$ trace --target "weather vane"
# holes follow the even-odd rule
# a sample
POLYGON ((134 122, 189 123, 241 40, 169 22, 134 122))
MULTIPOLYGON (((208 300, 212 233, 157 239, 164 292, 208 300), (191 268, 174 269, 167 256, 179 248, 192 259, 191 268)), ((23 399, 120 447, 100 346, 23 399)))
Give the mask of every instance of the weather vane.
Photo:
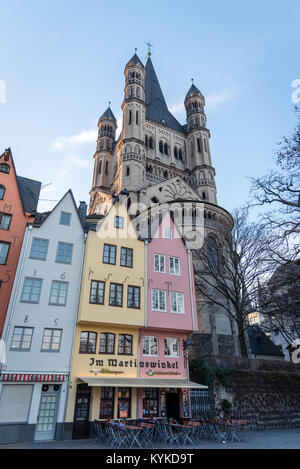
POLYGON ((144 43, 148 46, 148 57, 150 57, 152 55, 151 48, 154 47, 150 42, 146 42, 148 43, 144 43))

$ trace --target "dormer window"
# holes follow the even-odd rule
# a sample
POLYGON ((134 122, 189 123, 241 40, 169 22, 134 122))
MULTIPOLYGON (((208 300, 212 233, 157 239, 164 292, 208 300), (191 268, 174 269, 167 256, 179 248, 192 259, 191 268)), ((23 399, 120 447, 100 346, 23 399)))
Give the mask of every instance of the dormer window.
POLYGON ((1 164, 0 165, 0 172, 6 173, 9 174, 10 172, 10 166, 7 164, 3 164, 5 163, 1 164))

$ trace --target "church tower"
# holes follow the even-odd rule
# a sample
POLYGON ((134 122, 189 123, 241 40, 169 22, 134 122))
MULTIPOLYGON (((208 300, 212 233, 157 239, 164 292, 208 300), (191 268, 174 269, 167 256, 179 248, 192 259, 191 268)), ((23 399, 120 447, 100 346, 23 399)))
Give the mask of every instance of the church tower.
POLYGON ((115 144, 115 140, 117 125, 116 119, 109 105, 106 111, 103 113, 98 122, 98 135, 96 151, 94 158, 94 169, 92 190, 90 192, 90 213, 98 213, 102 208, 105 212, 104 206, 108 204, 109 205, 111 199, 110 192, 112 169, 112 157, 115 144))
POLYGON ((210 202, 217 205, 215 181, 214 182, 215 171, 212 166, 209 142, 210 133, 206 126, 206 116, 204 110, 205 104, 205 100, 203 95, 193 83, 187 94, 184 102, 187 116, 187 141, 189 157, 189 163, 191 174, 191 185, 203 201, 210 202))
POLYGON ((139 191, 145 184, 145 170, 146 166, 145 159, 145 145, 144 141, 145 129, 145 116, 146 112, 145 97, 145 69, 138 56, 135 53, 125 68, 125 81, 124 100, 122 105, 123 117, 123 121, 122 132, 120 138, 120 144, 118 150, 120 155, 119 158, 119 175, 120 181, 118 186, 129 191, 139 191))

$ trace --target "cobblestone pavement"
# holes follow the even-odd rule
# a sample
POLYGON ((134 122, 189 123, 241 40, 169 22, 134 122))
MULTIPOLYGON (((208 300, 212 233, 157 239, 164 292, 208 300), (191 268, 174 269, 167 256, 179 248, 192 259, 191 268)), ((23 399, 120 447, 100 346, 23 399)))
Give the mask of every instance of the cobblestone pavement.
MULTIPOLYGON (((249 431, 247 437, 246 441, 222 444, 217 442, 204 440, 199 443, 196 448, 199 449, 280 449, 300 449, 300 428, 289 430, 275 430, 253 431, 249 431)), ((65 441, 57 441, 41 442, 23 443, 0 445, 0 449, 48 449, 46 450, 55 449, 111 449, 99 442, 95 442, 92 440, 67 440, 65 441)), ((157 443, 155 444, 153 449, 157 449, 161 450, 166 449, 174 449, 174 446, 172 447, 157 443)), ((192 447, 185 446, 183 449, 192 449, 192 447)), ((179 449, 181 447, 175 447, 179 449)))

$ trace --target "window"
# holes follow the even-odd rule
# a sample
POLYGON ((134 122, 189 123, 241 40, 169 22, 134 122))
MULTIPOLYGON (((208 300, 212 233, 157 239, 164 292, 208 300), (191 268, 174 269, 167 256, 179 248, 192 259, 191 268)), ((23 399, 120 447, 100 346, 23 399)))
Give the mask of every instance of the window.
POLYGON ((200 138, 197 138, 197 144, 198 152, 201 152, 201 149, 200 138))
POLYGON ((128 286, 128 299, 127 306, 128 308, 132 308, 139 309, 140 307, 140 287, 132 286, 128 286))
POLYGON ((149 137, 149 147, 150 149, 154 149, 154 142, 152 137, 149 137))
POLYGON ((9 174, 10 170, 10 166, 7 164, 0 164, 0 172, 1 172, 9 174))
POLYGON ((105 167, 105 174, 108 175, 108 162, 106 162, 105 167))
POLYGON ((102 168, 102 160, 99 160, 98 167, 98 173, 101 174, 102 168))
POLYGON ((163 255, 155 254, 154 257, 154 271, 157 272, 164 273, 166 272, 165 265, 165 256, 163 255))
POLYGON ((102 419, 108 419, 113 418, 114 414, 114 392, 115 388, 113 387, 101 387, 101 392, 100 409, 99 418, 102 419))
POLYGON ((115 334, 109 333, 101 333, 100 336, 99 353, 102 354, 114 354, 115 348, 115 334))
POLYGON ((160 290, 152 290, 152 310, 155 311, 166 311, 166 291, 160 290))
POLYGON ((1 185, 0 186, 0 200, 3 200, 5 192, 5 187, 1 185))
POLYGON ((58 245, 56 257, 56 262, 61 263, 67 264, 71 264, 72 260, 73 246, 73 244, 66 243, 62 242, 59 242, 58 245))
POLYGON ((177 313, 184 314, 184 295, 183 293, 171 292, 171 312, 173 313, 177 313))
POLYGON ((217 244, 214 238, 210 236, 210 237, 207 238, 206 245, 206 249, 207 261, 209 269, 213 271, 214 272, 218 271, 220 267, 220 252, 217 244))
POLYGON ((166 142, 164 145, 164 152, 167 156, 169 152, 168 150, 168 146, 166 142))
POLYGON ((170 228, 164 227, 163 232, 163 238, 168 239, 170 239, 171 241, 172 237, 172 229, 170 228))
POLYGON ((6 263, 9 250, 10 246, 10 243, 0 241, 0 265, 5 265, 6 263))
POLYGON ((10 226, 12 215, 8 214, 0 213, 0 229, 8 230, 10 226))
POLYGON ((46 352, 59 352, 60 350, 62 331, 61 329, 49 329, 45 328, 42 342, 41 351, 46 352))
POLYGON ((30 258, 34 259, 45 260, 46 260, 47 256, 49 241, 45 239, 35 238, 34 238, 32 242, 31 250, 30 254, 30 258))
POLYGON ((178 158, 178 151, 177 147, 174 147, 174 156, 177 160, 178 158))
POLYGON ((16 422, 21 423, 28 423, 28 418, 31 405, 32 401, 33 384, 18 384, 17 385, 3 384, 1 392, 0 403, 0 422, 5 424, 10 423, 15 424, 16 422))
POLYGON ((110 286, 109 305, 111 306, 115 306, 122 307, 123 299, 123 285, 121 284, 111 283, 110 286))
POLYGON ((163 143, 161 140, 159 143, 159 149, 160 153, 163 153, 164 148, 163 143))
POLYGON ((143 338, 143 355, 146 356, 158 356, 158 338, 156 337, 146 336, 144 337, 143 338))
POLYGON ((117 247, 115 245, 105 244, 104 243, 103 258, 103 263, 116 265, 116 251, 117 247))
POLYGON ((139 114, 137 110, 136 113, 136 124, 139 125, 139 114))
POLYGON ((39 303, 40 296, 42 284, 42 279, 33 278, 25 277, 23 288, 21 296, 21 302, 35 303, 39 303))
POLYGON ((124 227, 124 219, 123 217, 115 216, 115 228, 123 229, 124 227))
POLYGON ((178 258, 173 257, 169 257, 169 262, 170 274, 180 276, 180 259, 178 258))
POLYGON ((183 154, 182 149, 179 149, 179 158, 182 162, 183 156, 183 154))
POLYGON ((132 355, 132 351, 133 337, 132 335, 120 334, 119 333, 118 340, 118 354, 125 355, 132 355))
POLYGON ((51 305, 64 306, 66 305, 67 297, 68 286, 68 282, 56 281, 52 281, 52 284, 50 294, 49 304, 51 305))
POLYGON ((86 353, 95 354, 96 352, 97 333, 93 332, 81 332, 79 353, 86 353))
POLYGON ((154 417, 159 415, 159 412, 158 389, 152 388, 145 388, 143 394, 143 417, 154 417))
POLYGON ((133 265, 133 249, 121 247, 121 259, 120 264, 121 266, 132 267, 133 265))
POLYGON ((130 168, 128 165, 126 168, 126 176, 129 176, 130 174, 130 168))
POLYGON ((31 347, 32 338, 33 334, 33 328, 15 326, 14 329, 11 346, 10 350, 15 351, 29 351, 31 347))
POLYGON ((131 125, 132 121, 132 112, 130 109, 129 113, 129 117, 128 124, 131 125))
POLYGON ((175 338, 166 338, 164 339, 165 347, 165 356, 168 357, 179 357, 179 340, 175 338))
POLYGON ((71 222, 71 213, 63 212, 61 212, 60 218, 60 222, 58 222, 62 225, 70 226, 71 222))
POLYGON ((104 304, 104 296, 105 286, 105 282, 101 281, 93 281, 91 282, 90 299, 90 303, 97 304, 104 304))
POLYGON ((131 388, 119 387, 118 390, 118 418, 130 418, 131 414, 131 388))
POLYGON ((149 136, 145 135, 145 143, 146 149, 148 149, 149 141, 148 142, 148 137, 149 136))

